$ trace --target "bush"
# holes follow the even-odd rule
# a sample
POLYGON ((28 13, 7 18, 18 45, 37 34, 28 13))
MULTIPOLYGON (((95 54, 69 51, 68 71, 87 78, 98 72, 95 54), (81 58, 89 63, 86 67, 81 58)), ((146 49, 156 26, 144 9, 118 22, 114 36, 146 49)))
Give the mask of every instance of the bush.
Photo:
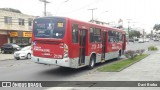
POLYGON ((128 58, 132 58, 136 56, 137 55, 135 51, 133 50, 129 50, 127 51, 126 51, 124 55, 128 58))
POLYGON ((142 50, 136 50, 136 52, 138 55, 142 55, 144 53, 145 49, 140 49, 142 50))
POLYGON ((133 51, 135 50, 130 50, 126 51, 124 55, 128 58, 133 58, 138 55, 142 55, 144 53, 145 49, 139 49, 141 50, 137 50, 133 51))
POLYGON ((140 52, 141 50, 140 55, 142 55, 145 51, 145 49, 141 49, 140 52))
POLYGON ((148 46, 148 51, 154 51, 158 50, 158 48, 154 46, 150 46, 149 48, 148 46))

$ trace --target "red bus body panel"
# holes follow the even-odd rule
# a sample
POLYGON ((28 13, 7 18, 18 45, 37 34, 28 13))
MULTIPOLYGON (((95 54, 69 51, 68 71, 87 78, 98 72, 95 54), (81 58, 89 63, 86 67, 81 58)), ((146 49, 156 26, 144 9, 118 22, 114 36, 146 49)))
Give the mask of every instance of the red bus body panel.
POLYGON ((55 42, 51 41, 53 42, 49 41, 36 41, 36 45, 32 48, 34 48, 33 51, 34 51, 33 54, 35 56, 41 57, 50 58, 58 59, 63 58, 64 48, 63 47, 63 43, 59 42, 55 42))

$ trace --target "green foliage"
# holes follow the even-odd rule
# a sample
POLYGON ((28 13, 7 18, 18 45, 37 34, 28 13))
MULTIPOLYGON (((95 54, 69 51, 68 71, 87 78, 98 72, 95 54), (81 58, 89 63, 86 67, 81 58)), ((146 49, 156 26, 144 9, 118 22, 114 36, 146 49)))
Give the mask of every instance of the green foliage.
POLYGON ((139 49, 141 50, 136 50, 136 53, 140 55, 142 55, 144 53, 145 49, 139 49))
POLYGON ((143 55, 139 55, 131 59, 124 60, 120 60, 116 62, 112 63, 108 65, 106 65, 102 67, 98 68, 98 71, 105 72, 118 72, 122 70, 135 63, 139 61, 148 56, 148 54, 141 54, 143 55))
POLYGON ((158 48, 154 46, 151 46, 149 47, 148 48, 149 51, 154 51, 158 50, 158 48))
POLYGON ((129 38, 138 37, 139 38, 141 34, 140 33, 140 32, 135 30, 131 30, 129 33, 129 38))
POLYGON ((126 51, 124 55, 128 58, 132 58, 136 56, 136 52, 133 50, 130 50, 126 51))
POLYGON ((145 49, 142 49, 138 50, 129 50, 125 51, 125 54, 124 54, 127 58, 131 58, 131 59, 138 55, 142 55, 144 53, 145 49))
POLYGON ((153 28, 153 29, 157 31, 160 30, 160 24, 155 24, 153 28))

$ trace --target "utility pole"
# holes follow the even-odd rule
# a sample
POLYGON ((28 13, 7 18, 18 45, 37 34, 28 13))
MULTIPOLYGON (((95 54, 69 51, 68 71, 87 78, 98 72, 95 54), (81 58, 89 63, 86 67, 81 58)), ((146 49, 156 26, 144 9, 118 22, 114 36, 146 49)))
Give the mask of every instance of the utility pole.
POLYGON ((91 21, 93 24, 93 11, 97 9, 98 8, 93 8, 91 9, 87 9, 92 11, 92 21, 91 21))
POLYGON ((143 41, 145 41, 145 29, 143 29, 143 41))
POLYGON ((130 25, 129 27, 130 21, 132 19, 127 19, 128 21, 128 44, 129 42, 129 38, 130 34, 129 36, 130 29, 130 25))
POLYGON ((40 0, 38 1, 44 2, 44 16, 46 16, 46 4, 51 2, 44 0, 40 0))

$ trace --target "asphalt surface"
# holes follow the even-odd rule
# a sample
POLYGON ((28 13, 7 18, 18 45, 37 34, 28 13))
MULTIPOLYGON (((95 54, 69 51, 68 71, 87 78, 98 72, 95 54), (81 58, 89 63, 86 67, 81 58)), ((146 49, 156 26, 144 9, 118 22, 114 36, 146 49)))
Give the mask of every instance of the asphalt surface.
MULTIPOLYGON (((66 80, 70 80, 70 78, 72 78, 80 76, 84 74, 90 73, 96 69, 90 70, 89 70, 85 68, 76 69, 64 68, 57 66, 51 65, 47 65, 39 64, 35 63, 30 60, 2 60, 4 61, 0 61, 0 71, 1 75, 0 76, 0 80, 5 80, 3 81, 10 80, 27 81, 33 81, 31 80, 38 81, 57 81, 66 80)), ((147 47, 153 45, 159 45, 160 43, 158 42, 154 42, 138 43, 134 43, 130 42, 132 43, 127 44, 127 50, 131 49, 135 49, 136 50, 140 48, 141 49, 146 49, 147 51, 147 47)))
POLYGON ((127 50, 134 50, 143 49, 147 50, 149 46, 159 46, 160 45, 160 41, 151 41, 149 42, 142 43, 134 42, 135 43, 131 42, 127 43, 126 51, 127 50))
POLYGON ((1 61, 0 64, 0 74, 1 72, 0 79, 2 81, 9 81, 7 80, 16 81, 56 81, 67 80, 76 76, 80 76, 79 75, 87 73, 89 71, 85 68, 77 69, 64 68, 57 66, 51 65, 47 65, 39 64, 35 63, 30 60, 18 60, 20 61, 14 60, 9 60, 7 61, 1 61))
MULTIPOLYGON (((76 80, 73 78, 77 78, 82 76, 85 75, 95 72, 95 69, 100 66, 105 65, 103 64, 98 64, 96 68, 92 70, 89 70, 85 68, 76 69, 64 68, 58 66, 50 65, 44 65, 35 63, 30 60, 18 60, 8 59, 10 60, 6 60, 0 61, 0 80, 3 81, 63 81, 76 80)), ((160 42, 154 42, 150 41, 152 42, 140 43, 136 43, 138 42, 132 43, 131 41, 128 45, 127 43, 127 50, 129 50, 146 49, 147 51, 148 46, 154 45, 155 46, 160 45, 160 42)), ((105 64, 113 63, 111 62, 116 60, 113 60, 108 63, 105 64)), ((36 90, 41 90, 37 88, 36 90)), ((33 90, 35 89, 34 87, 33 90)), ((5 90, 4 88, 3 90, 5 90)), ((0 89, 1 90, 1 87, 0 89)))

